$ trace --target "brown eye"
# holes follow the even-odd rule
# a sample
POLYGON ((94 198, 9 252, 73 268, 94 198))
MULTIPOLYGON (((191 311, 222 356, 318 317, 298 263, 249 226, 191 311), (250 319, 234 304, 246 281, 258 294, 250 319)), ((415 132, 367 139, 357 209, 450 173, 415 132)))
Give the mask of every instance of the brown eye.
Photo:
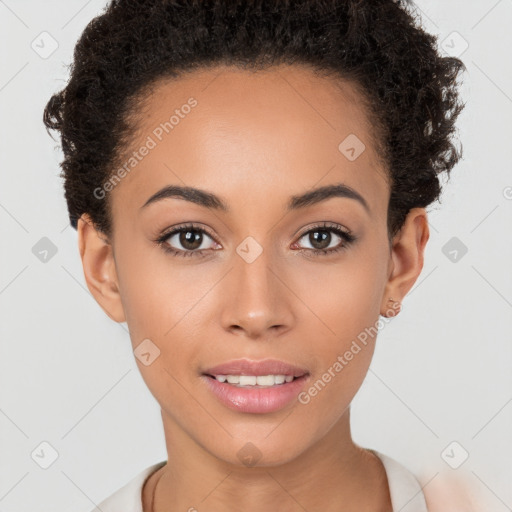
POLYGON ((178 233, 178 239, 183 248, 187 250, 194 250, 198 249, 201 245, 203 236, 199 231, 187 229, 186 231, 184 230, 178 233))
POLYGON ((299 248, 300 250, 309 252, 314 255, 324 254, 325 255, 332 254, 347 248, 350 244, 356 240, 356 237, 348 231, 343 230, 339 225, 329 226, 331 225, 321 225, 313 228, 306 232, 299 238, 299 242, 295 243, 295 246, 305 244, 298 244, 303 238, 311 247, 299 248))
POLYGON ((318 249, 326 249, 330 244, 332 237, 331 233, 326 230, 317 230, 309 232, 309 241, 313 246, 313 248, 318 249))
POLYGON ((165 233, 159 237, 156 241, 165 251, 175 255, 184 256, 203 255, 209 249, 215 249, 217 244, 211 235, 208 234, 204 229, 193 226, 181 226, 165 233))

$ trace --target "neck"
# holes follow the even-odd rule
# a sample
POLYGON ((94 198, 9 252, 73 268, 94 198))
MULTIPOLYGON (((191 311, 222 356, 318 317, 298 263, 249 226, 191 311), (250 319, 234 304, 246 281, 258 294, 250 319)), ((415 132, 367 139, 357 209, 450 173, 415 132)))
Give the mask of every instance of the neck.
POLYGON ((353 443, 350 432, 350 413, 348 408, 342 417, 325 436, 293 460, 280 465, 248 467, 226 463, 209 453, 188 436, 162 412, 168 457, 167 464, 148 478, 143 490, 143 512, 163 512, 167 510, 199 510, 206 508, 222 512, 246 511, 253 512, 269 509, 293 511, 318 510, 337 512, 342 508, 346 510, 372 510, 376 512, 388 512, 391 508, 387 478, 381 461, 375 455, 353 443))

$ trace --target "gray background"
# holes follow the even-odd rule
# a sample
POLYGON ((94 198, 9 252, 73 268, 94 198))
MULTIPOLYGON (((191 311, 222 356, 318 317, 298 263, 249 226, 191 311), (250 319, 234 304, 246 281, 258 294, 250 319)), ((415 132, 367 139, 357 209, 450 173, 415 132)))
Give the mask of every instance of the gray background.
MULTIPOLYGON (((73 46, 87 22, 105 6, 104 0, 67 1, 0 0, 0 115, 0 225, 2 244, 0 272, 0 433, 0 511, 88 511, 148 465, 166 458, 159 408, 139 375, 125 325, 111 322, 94 300, 85 286, 75 231, 69 226, 59 173, 60 152, 42 125, 42 111, 51 94, 65 85, 73 46), (56 248, 41 261, 40 249, 48 243, 46 236, 56 248), (53 449, 59 456, 46 470, 40 466, 50 463, 53 449)), ((504 511, 512 509, 512 269, 512 129, 511 0, 454 1, 438 0, 417 2, 424 27, 439 38, 443 50, 459 55, 468 68, 462 89, 466 108, 459 118, 459 136, 464 148, 464 160, 456 167, 439 203, 430 208, 431 233, 423 272, 404 302, 401 314, 382 329, 369 374, 352 405, 354 441, 397 458, 425 483, 454 474, 463 475, 469 486, 489 500, 489 510, 504 511), (457 470, 449 466, 458 465, 468 452, 469 457, 457 470)))

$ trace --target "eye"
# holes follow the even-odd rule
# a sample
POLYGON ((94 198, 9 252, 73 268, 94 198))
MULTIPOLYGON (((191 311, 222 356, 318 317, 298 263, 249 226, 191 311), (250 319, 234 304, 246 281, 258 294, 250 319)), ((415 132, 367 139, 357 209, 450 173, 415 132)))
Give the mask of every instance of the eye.
MULTIPOLYGON (((303 239, 312 246, 298 250, 311 252, 312 255, 326 255, 335 253, 346 248, 357 239, 349 230, 345 230, 338 224, 331 225, 327 223, 322 223, 303 233, 299 239, 299 241, 303 239)), ((296 247, 297 241, 294 245, 296 247)))
MULTIPOLYGON (((209 249, 218 250, 221 246, 216 241, 205 229, 191 224, 176 227, 161 234, 155 241, 162 247, 164 251, 175 256, 205 256, 209 249)), ((300 236, 299 241, 303 239, 313 247, 299 248, 300 251, 305 251, 315 256, 332 254, 345 249, 357 239, 350 231, 344 229, 338 224, 321 223, 305 232, 300 236)), ((297 241, 291 248, 297 248, 297 241)))
POLYGON ((205 229, 197 227, 193 225, 186 225, 173 228, 173 229, 162 234, 156 241, 165 251, 177 256, 205 256, 203 251, 214 248, 217 243, 213 238, 205 229), (208 238, 211 240, 209 243, 208 238))

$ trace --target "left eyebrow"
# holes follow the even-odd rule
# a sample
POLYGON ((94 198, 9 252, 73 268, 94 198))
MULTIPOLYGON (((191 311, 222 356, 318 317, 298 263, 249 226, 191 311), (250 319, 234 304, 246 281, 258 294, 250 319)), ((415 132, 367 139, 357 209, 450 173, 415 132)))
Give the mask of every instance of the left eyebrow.
MULTIPOLYGON (((179 198, 197 204, 206 208, 226 212, 230 211, 228 205, 219 197, 212 193, 197 188, 174 185, 169 185, 159 190, 148 199, 141 208, 142 209, 155 202, 168 198, 179 198)), ((364 198, 356 191, 352 188, 342 183, 339 183, 314 189, 299 195, 292 196, 287 205, 287 210, 291 211, 311 206, 331 198, 337 197, 353 199, 360 203, 369 214, 370 210, 368 204, 364 198)))
POLYGON ((146 207, 150 204, 167 198, 179 198, 199 205, 208 208, 226 212, 230 211, 226 203, 214 194, 206 191, 191 187, 186 187, 175 185, 169 185, 156 192, 145 202, 141 209, 146 207))

